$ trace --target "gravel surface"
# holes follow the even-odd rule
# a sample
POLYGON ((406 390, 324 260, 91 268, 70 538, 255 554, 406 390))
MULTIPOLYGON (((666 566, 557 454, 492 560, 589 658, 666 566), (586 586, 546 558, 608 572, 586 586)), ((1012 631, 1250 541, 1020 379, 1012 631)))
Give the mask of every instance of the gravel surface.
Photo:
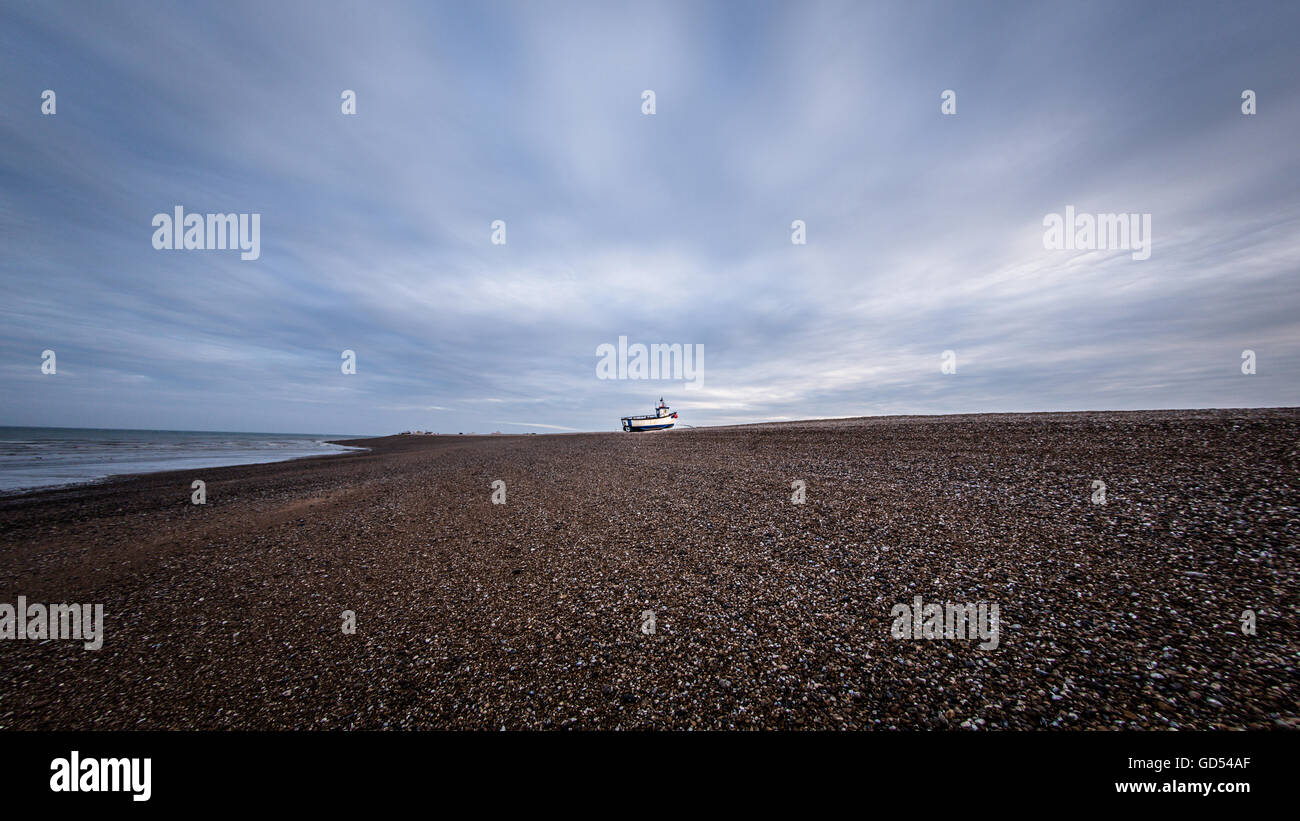
POLYGON ((0 499, 0 602, 97 602, 105 605, 106 643, 95 652, 74 641, 0 640, 0 729, 292 728, 737 728, 1297 728, 1297 714, 1297 475, 1300 410, 1277 409, 873 418, 630 434, 523 436, 404 436, 366 441, 372 451, 284 463, 150 475, 89 487, 0 499), (894 639, 890 609, 917 596, 931 602, 993 602, 1001 609, 1000 645, 983 651, 977 641, 894 639), (207 481, 207 505, 190 504, 190 481, 207 481), (506 481, 506 504, 490 503, 495 479, 506 481), (792 504, 792 481, 806 482, 806 503, 792 504), (356 613, 356 634, 341 631, 343 610, 356 613), (1092 503, 1094 479, 1106 484, 1106 505, 1092 503), (1257 633, 1243 633, 1241 616, 1255 610, 1257 633), (642 632, 646 610, 655 613, 654 633, 642 632))

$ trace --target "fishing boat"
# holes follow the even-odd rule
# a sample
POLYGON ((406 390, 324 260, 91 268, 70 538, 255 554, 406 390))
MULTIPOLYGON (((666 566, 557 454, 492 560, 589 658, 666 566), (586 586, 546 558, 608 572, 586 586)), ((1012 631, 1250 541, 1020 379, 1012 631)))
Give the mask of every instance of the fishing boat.
POLYGON ((653 414, 647 415, 623 417, 621 420, 624 432, 633 432, 668 429, 673 427, 679 414, 670 410, 661 396, 659 405, 655 408, 653 414))

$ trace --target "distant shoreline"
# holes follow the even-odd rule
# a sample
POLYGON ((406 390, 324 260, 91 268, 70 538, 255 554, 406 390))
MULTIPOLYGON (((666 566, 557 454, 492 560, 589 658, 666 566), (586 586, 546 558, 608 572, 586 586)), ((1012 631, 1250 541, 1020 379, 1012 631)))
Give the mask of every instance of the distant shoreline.
POLYGON ((354 438, 332 440, 314 434, 254 434, 230 432, 129 430, 125 429, 0 427, 0 496, 4 496, 108 482, 118 478, 170 471, 205 471, 228 466, 272 463, 296 459, 347 453, 358 447, 354 438))
MULTIPOLYGON (((55 484, 42 484, 18 488, 0 488, 0 499, 33 495, 48 491, 62 491, 91 486, 104 486, 158 474, 204 472, 338 456, 371 449, 370 443, 392 441, 460 440, 605 436, 634 436, 638 438, 706 431, 795 429, 826 430, 841 427, 874 427, 884 424, 909 423, 926 424, 971 420, 1013 422, 1084 420, 1100 416, 1117 417, 1135 416, 1166 417, 1184 420, 1219 418, 1226 414, 1300 413, 1300 407, 1225 408, 1113 411, 1045 411, 1002 413, 914 414, 822 418, 690 427, 664 431, 629 434, 618 431, 569 431, 502 433, 406 433, 324 439, 315 434, 258 434, 217 431, 173 431, 141 429, 58 428, 26 428, 30 430, 153 433, 174 435, 295 437, 349 449, 343 452, 323 453, 306 453, 280 458, 227 462, 202 466, 172 467, 164 466, 149 471, 125 471, 55 484)), ((14 426, 0 426, 0 430, 22 430, 14 426)))

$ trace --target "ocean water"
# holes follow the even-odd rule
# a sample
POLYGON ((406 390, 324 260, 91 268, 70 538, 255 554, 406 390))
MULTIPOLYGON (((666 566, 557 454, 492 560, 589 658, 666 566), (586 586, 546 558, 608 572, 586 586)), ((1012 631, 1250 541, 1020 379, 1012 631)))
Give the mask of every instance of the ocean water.
POLYGON ((116 475, 282 461, 307 456, 347 452, 358 448, 326 444, 326 440, 351 438, 343 435, 281 434, 11 427, 0 426, 0 493, 89 482, 116 475))

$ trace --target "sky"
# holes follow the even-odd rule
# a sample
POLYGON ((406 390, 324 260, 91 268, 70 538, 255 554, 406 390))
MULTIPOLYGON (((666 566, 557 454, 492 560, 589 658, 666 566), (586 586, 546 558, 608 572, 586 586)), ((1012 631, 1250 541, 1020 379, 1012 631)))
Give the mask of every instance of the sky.
POLYGON ((692 426, 863 415, 1300 405, 1300 5, 1290 2, 632 3, 0 2, 0 425, 370 434, 416 429, 453 433, 618 430, 620 416, 648 412, 661 396, 692 426), (245 261, 237 250, 156 250, 154 216, 185 212, 260 214, 260 257, 245 261), (1074 211, 1151 215, 1151 258, 1140 261, 1127 249, 1047 249, 1044 219, 1074 211), (704 346, 698 379, 599 379, 597 349, 626 341, 704 346), (355 91, 356 114, 343 114, 343 90, 355 91), (42 113, 44 90, 55 91, 55 113, 42 113), (1242 113, 1245 89, 1255 92, 1255 114, 1242 113), (942 111, 944 91, 955 91, 955 114, 942 111), (343 373, 343 351, 355 352, 355 373, 343 373), (1245 350, 1254 351, 1255 374, 1242 373, 1245 350), (505 244, 493 243, 494 221, 505 222, 505 244), (791 242, 800 219, 807 243, 791 242))

